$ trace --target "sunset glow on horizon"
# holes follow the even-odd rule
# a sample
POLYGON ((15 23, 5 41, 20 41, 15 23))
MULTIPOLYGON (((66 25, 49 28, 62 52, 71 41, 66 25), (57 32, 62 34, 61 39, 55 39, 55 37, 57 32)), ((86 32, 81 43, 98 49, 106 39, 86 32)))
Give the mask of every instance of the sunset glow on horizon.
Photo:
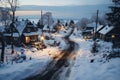
POLYGON ((60 1, 56 0, 20 0, 20 5, 35 5, 48 6, 58 6, 71 5, 88 5, 101 4, 109 4, 110 2, 110 0, 58 0, 60 1))

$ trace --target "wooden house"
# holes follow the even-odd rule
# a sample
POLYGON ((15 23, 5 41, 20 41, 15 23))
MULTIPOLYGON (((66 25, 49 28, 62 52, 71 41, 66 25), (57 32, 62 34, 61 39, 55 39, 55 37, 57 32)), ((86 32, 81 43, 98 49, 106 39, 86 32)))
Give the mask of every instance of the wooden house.
POLYGON ((53 25, 51 26, 45 25, 43 28, 43 32, 51 32, 51 33, 55 32, 54 26, 53 25))
POLYGON ((27 21, 17 21, 17 22, 13 24, 11 22, 10 26, 6 27, 5 31, 5 35, 4 33, 6 39, 6 43, 11 44, 12 41, 13 43, 13 44, 17 46, 21 46, 23 44, 29 45, 34 44, 34 42, 38 41, 38 37, 39 33, 37 26, 33 23, 29 22, 31 21, 25 20, 27 21))
MULTIPOLYGON (((95 31, 96 25, 96 23, 94 21, 93 23, 87 24, 87 25, 83 31, 82 32, 83 38, 85 38, 89 39, 93 37, 95 32, 97 31, 95 31)), ((97 26, 100 26, 100 24, 97 24, 97 26)))
POLYGON ((96 37, 99 38, 100 38, 99 30, 100 31, 106 26, 102 25, 100 25, 98 26, 97 27, 96 31, 93 32, 93 37, 96 33, 96 37))
POLYGON ((88 23, 84 30, 82 30, 82 32, 83 38, 87 39, 92 38, 92 34, 94 30, 95 26, 95 23, 90 23, 89 25, 88 23))
POLYGON ((18 45, 20 42, 20 35, 16 27, 16 24, 15 23, 11 23, 9 27, 8 25, 5 29, 4 35, 5 37, 6 43, 9 44, 14 43, 12 44, 18 45))
POLYGON ((118 41, 119 43, 120 37, 120 30, 119 32, 116 30, 118 29, 112 26, 105 26, 104 28, 99 31, 100 37, 101 39, 106 41, 110 41, 115 42, 113 41, 117 42, 118 41))
POLYGON ((38 41, 38 37, 40 33, 37 27, 34 23, 28 22, 25 27, 23 31, 22 32, 21 39, 22 37, 22 42, 27 45, 34 45, 34 43, 38 41))

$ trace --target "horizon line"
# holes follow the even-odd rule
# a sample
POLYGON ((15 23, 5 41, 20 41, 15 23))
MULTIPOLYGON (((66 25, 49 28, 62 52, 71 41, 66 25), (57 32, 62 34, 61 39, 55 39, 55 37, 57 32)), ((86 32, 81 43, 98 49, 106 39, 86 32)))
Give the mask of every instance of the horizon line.
POLYGON ((52 6, 56 7, 63 6, 85 6, 98 5, 112 5, 108 3, 106 4, 107 3, 103 4, 89 4, 77 5, 38 5, 30 4, 26 5, 28 4, 24 5, 19 5, 22 6, 51 6, 52 8, 52 6))

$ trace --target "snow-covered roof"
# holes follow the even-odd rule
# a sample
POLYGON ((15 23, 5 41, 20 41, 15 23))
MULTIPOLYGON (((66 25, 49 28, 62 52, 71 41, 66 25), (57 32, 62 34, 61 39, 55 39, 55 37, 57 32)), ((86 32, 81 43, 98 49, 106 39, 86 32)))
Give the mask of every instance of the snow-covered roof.
POLYGON ((34 23, 32 23, 33 25, 33 27, 37 27, 38 26, 34 23))
POLYGON ((51 26, 48 28, 48 25, 45 25, 43 28, 43 30, 49 30, 50 27, 50 30, 54 29, 53 28, 53 26, 51 26))
POLYGON ((16 27, 20 35, 21 35, 23 31, 26 26, 27 23, 24 21, 20 21, 18 22, 16 27))
POLYGON ((94 30, 84 30, 86 31, 81 31, 84 32, 92 32, 94 30))
POLYGON ((97 31, 99 31, 103 26, 104 25, 100 25, 97 27, 97 31))
POLYGON ((11 36, 11 34, 5 33, 4 36, 11 36))
MULTIPOLYGON (((87 24, 87 27, 96 27, 96 22, 91 23, 87 24)), ((99 24, 98 22, 97 26, 101 25, 99 24)))
MULTIPOLYGON (((13 37, 19 37, 19 34, 17 33, 13 33, 13 37)), ((5 34, 3 35, 5 36, 11 36, 11 34, 7 33, 5 34)))
POLYGON ((19 34, 17 33, 13 33, 13 37, 19 37, 19 34))
MULTIPOLYGON (((16 27, 20 35, 24 32, 23 31, 25 28, 28 22, 24 21, 20 21, 16 22, 15 28, 16 27)), ((33 27, 37 27, 35 23, 31 23, 33 24, 33 27)))
POLYGON ((111 31, 114 27, 112 26, 108 27, 110 26, 105 26, 101 31, 100 29, 99 33, 104 34, 104 35, 111 31))
POLYGON ((40 33, 38 30, 37 32, 33 32, 27 33, 22 33, 26 36, 30 36, 35 35, 39 35, 40 33))

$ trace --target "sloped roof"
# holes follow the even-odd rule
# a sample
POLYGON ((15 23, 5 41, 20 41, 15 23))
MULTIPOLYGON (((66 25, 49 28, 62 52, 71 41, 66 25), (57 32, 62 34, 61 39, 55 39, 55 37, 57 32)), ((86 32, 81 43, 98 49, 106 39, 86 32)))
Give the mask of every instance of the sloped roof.
MULTIPOLYGON (((96 25, 96 22, 91 23, 87 24, 87 27, 94 27, 95 29, 96 25)), ((98 22, 97 26, 101 25, 99 24, 98 22)))
MULTIPOLYGON (((48 25, 45 25, 43 28, 43 30, 49 30, 48 25)), ((51 31, 53 28, 53 26, 49 26, 50 28, 51 31)))
POLYGON ((27 23, 24 21, 19 21, 16 25, 16 27, 20 35, 21 35, 23 31, 26 26, 27 23))
POLYGON ((112 26, 108 27, 110 26, 106 26, 101 30, 98 32, 104 35, 105 35, 113 29, 115 27, 112 26))
POLYGON ((104 25, 100 25, 97 27, 97 31, 99 31, 103 26, 104 25))
MULTIPOLYGON (((13 33, 13 37, 18 37, 21 36, 17 33, 13 33)), ((3 34, 6 36, 11 36, 11 34, 7 33, 3 34)))
POLYGON ((38 30, 37 32, 33 32, 27 33, 22 33, 26 36, 30 36, 35 35, 39 35, 40 33, 38 30))

